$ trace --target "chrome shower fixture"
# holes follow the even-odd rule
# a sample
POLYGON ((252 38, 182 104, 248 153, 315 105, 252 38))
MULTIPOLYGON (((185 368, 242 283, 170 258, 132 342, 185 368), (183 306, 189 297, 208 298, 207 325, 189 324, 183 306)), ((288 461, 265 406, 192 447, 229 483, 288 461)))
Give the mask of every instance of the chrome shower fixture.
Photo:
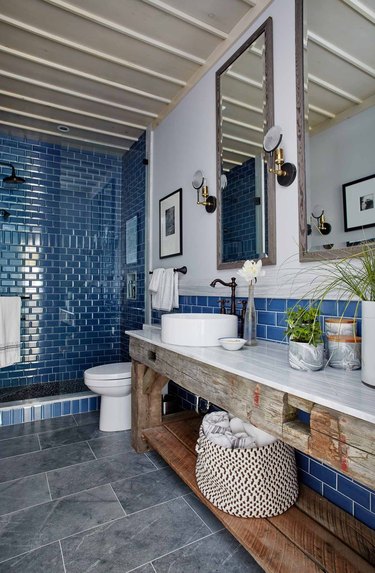
POLYGON ((26 182, 25 181, 25 179, 16 175, 16 173, 14 165, 10 163, 6 162, 0 161, 0 165, 11 167, 12 171, 11 175, 4 177, 3 180, 4 183, 18 184, 26 182))

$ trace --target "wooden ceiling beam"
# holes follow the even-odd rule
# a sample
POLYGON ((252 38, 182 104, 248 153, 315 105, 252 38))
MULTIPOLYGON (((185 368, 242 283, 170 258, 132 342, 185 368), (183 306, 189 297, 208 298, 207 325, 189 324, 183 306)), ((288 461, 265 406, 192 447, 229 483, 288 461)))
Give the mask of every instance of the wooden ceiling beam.
POLYGON ((67 94, 87 101, 91 101, 105 105, 110 107, 132 112, 151 118, 157 118, 157 114, 149 111, 138 108, 136 108, 101 98, 96 97, 91 95, 62 87, 37 80, 7 71, 7 70, 0 69, 0 76, 8 77, 12 79, 44 88, 52 91, 56 91, 63 94, 67 94))
POLYGON ((92 56, 138 72, 149 76, 157 78, 182 87, 186 85, 185 81, 156 71, 134 63, 129 61, 92 48, 82 44, 64 38, 18 20, 9 17, 4 14, 0 14, 0 21, 24 31, 53 42, 92 56))
POLYGON ((123 151, 127 151, 131 148, 122 146, 99 141, 75 136, 64 133, 56 132, 39 128, 29 127, 31 126, 1 120, 1 124, 7 126, 25 131, 28 131, 40 133, 70 140, 78 141, 82 143, 87 143, 120 150, 123 151))
POLYGON ((193 54, 187 52, 153 38, 145 35, 88 11, 80 8, 64 0, 42 0, 60 9, 71 13, 77 16, 95 23, 96 24, 112 30, 122 35, 132 38, 141 42, 189 61, 201 65, 205 64, 205 60, 193 54))
POLYGON ((106 85, 126 92, 135 94, 145 98, 160 102, 168 105, 172 101, 168 98, 163 97, 120 83, 116 82, 73 68, 66 66, 41 58, 4 46, 0 45, 0 52, 6 53, 19 58, 47 67, 67 73, 80 78, 84 78, 99 84, 106 85))
POLYGON ((142 130, 146 130, 147 126, 126 121, 115 118, 108 116, 104 116, 100 114, 96 114, 85 111, 80 109, 76 109, 71 107, 65 106, 48 101, 39 99, 0 89, 0 94, 15 99, 21 100, 40 105, 63 111, 87 117, 94 119, 105 121, 112 123, 117 124, 124 126, 142 130))

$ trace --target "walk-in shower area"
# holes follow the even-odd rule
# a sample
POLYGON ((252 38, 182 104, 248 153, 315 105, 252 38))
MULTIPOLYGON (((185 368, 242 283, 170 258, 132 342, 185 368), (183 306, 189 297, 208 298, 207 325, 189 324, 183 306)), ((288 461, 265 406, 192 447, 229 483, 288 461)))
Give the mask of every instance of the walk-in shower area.
POLYGON ((143 288, 137 289, 137 282, 144 279, 144 252, 145 138, 141 138, 126 155, 89 150, 59 144, 45 143, 6 136, 0 138, 0 159, 15 166, 19 177, 25 180, 15 183, 2 180, 10 174, 10 167, 0 164, 0 296, 21 296, 21 311, 20 362, 0 369, 0 424, 4 425, 56 415, 84 412, 98 407, 97 399, 89 394, 83 382, 84 370, 93 366, 128 359, 122 326, 138 327, 143 321, 143 288), (3 408, 21 400, 33 400, 29 414, 13 412, 16 418, 3 408), (126 259, 126 232, 131 226, 133 253, 126 259), (132 298, 127 296, 127 276, 131 273, 133 280, 132 298), (51 404, 46 397, 64 397, 60 404, 51 404), (129 201, 129 192, 133 187, 135 200, 129 201))

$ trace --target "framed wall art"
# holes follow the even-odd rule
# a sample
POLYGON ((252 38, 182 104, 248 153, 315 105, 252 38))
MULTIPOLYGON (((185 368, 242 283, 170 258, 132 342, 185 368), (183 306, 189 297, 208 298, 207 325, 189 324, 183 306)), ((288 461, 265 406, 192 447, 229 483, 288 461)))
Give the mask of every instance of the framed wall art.
POLYGON ((347 183, 343 185, 344 226, 346 232, 375 226, 375 174, 370 176, 347 183))
POLYGON ((159 256, 161 259, 182 254, 182 189, 179 189, 159 200, 159 256))

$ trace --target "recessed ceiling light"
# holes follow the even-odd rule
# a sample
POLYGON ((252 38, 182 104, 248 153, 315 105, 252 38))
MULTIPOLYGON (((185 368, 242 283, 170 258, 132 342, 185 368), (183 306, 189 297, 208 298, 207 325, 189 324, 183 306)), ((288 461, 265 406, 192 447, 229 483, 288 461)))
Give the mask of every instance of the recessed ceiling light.
POLYGON ((58 125, 57 129, 61 132, 65 133, 70 131, 70 128, 68 126, 62 125, 58 125))

